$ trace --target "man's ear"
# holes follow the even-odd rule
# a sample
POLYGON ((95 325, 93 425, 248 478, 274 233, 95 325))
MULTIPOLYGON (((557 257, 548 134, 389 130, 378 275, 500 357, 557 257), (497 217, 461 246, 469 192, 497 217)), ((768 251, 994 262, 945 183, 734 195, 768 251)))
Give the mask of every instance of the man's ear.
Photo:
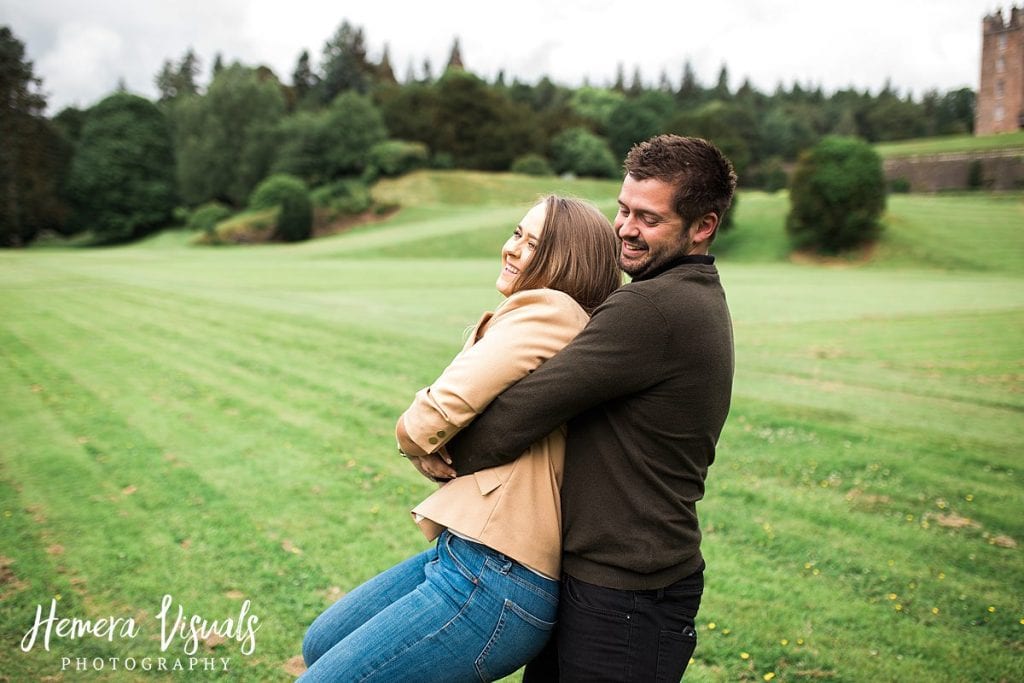
POLYGON ((719 223, 719 218, 717 214, 712 211, 694 221, 694 231, 692 237, 692 243, 695 248, 702 245, 706 246, 713 237, 719 223))

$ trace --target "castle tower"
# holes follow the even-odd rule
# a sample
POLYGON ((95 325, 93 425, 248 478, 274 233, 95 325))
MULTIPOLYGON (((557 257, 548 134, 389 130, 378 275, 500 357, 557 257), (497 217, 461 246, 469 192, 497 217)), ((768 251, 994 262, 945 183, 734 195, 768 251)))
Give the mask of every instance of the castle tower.
POLYGON ((980 135, 1016 131, 1024 127, 1024 8, 1013 7, 1010 11, 1009 20, 1005 21, 1001 10, 983 19, 981 74, 975 114, 975 134, 980 135))

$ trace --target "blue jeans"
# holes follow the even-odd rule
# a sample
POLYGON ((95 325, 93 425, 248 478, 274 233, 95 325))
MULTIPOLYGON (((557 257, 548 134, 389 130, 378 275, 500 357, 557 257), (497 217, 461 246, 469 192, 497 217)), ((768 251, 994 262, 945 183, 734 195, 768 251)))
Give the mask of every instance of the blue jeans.
POLYGON ((542 577, 496 551, 444 531, 434 547, 386 571, 348 593, 319 616, 310 627, 303 642, 303 655, 309 670, 299 679, 304 682, 372 681, 415 681, 420 682, 491 681, 515 672, 542 649, 552 632, 557 614, 559 583, 542 577))

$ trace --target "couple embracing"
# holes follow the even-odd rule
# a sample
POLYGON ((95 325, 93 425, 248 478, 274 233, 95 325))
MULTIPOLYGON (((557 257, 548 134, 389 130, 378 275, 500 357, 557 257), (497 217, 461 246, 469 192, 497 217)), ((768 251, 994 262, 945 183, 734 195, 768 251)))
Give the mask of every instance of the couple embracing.
POLYGON ((395 428, 400 453, 441 487, 411 512, 433 546, 354 589, 320 615, 309 628, 303 644, 304 681, 490 681, 527 666, 524 681, 679 681, 697 644, 694 623, 702 595, 704 566, 696 508, 730 404, 734 362, 731 320, 710 247, 737 183, 731 164, 714 145, 702 139, 663 135, 636 145, 627 155, 614 226, 587 202, 550 195, 529 210, 503 246, 497 288, 507 299, 478 323, 462 350, 432 385, 420 391, 395 428), (620 287, 622 269, 632 280, 620 287))

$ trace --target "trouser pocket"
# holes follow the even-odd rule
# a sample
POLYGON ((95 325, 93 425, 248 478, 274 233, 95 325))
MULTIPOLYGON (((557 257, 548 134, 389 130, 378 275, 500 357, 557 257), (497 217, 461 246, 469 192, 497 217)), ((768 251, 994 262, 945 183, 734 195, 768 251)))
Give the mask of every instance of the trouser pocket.
POLYGON ((661 630, 659 637, 656 671, 656 681, 677 681, 682 677, 695 650, 697 642, 697 635, 693 626, 688 625, 680 632, 661 630))
POLYGON ((492 634, 475 663, 478 674, 482 681, 492 681, 511 674, 539 653, 553 632, 555 622, 539 618, 511 600, 505 599, 500 616, 492 634))

